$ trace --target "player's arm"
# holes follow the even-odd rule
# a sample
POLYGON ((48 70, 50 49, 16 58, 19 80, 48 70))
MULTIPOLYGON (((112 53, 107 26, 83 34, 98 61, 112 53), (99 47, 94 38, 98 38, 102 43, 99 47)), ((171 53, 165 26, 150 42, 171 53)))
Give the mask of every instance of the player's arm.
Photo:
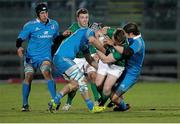
POLYGON ((67 36, 62 35, 64 34, 59 34, 53 41, 53 45, 51 47, 51 54, 53 57, 55 53, 60 45, 66 37, 67 36))
POLYGON ((97 53, 98 57, 103 61, 101 62, 107 63, 111 63, 116 61, 116 60, 111 52, 107 57, 104 53, 100 52, 102 51, 97 50, 97 53))
MULTIPOLYGON (((126 47, 114 44, 114 42, 110 39, 105 42, 106 45, 110 45, 114 47, 121 55, 122 53, 122 57, 120 58, 125 59, 129 59, 134 53, 134 49, 130 46, 134 46, 135 45, 128 46, 126 47)), ((135 46, 134 48, 136 48, 135 46)))
POLYGON ((102 28, 102 33, 105 34, 111 38, 112 38, 113 34, 116 30, 116 28, 113 28, 105 26, 105 27, 102 28))
POLYGON ((23 57, 24 49, 22 46, 22 44, 23 40, 20 38, 19 37, 16 41, 17 54, 21 59, 23 57))
POLYGON ((84 56, 88 63, 97 69, 98 68, 98 64, 97 63, 91 55, 89 49, 90 48, 87 48, 82 51, 84 56))
POLYGON ((67 29, 67 31, 66 29, 63 33, 63 36, 67 37, 71 35, 73 33, 71 31, 67 29))
POLYGON ((127 59, 129 59, 134 53, 134 51, 130 46, 126 47, 115 45, 112 46, 118 51, 118 52, 122 54, 122 58, 127 59))
POLYGON ((84 56, 88 63, 92 66, 97 69, 98 68, 98 64, 90 54, 84 54, 84 56))
POLYGON ((53 41, 54 44, 61 44, 61 43, 67 36, 62 35, 64 34, 59 34, 53 41))
POLYGON ((23 56, 24 52, 24 48, 22 47, 22 43, 28 38, 31 31, 31 27, 32 27, 30 22, 26 23, 23 27, 23 28, 20 33, 16 41, 17 54, 21 59, 23 56))
POLYGON ((104 53, 106 52, 105 48, 104 48, 102 43, 97 39, 93 36, 89 37, 89 43, 90 43, 100 51, 104 53))
POLYGON ((73 33, 78 29, 80 28, 77 23, 73 23, 68 29, 63 32, 63 35, 67 37, 71 35, 73 33))

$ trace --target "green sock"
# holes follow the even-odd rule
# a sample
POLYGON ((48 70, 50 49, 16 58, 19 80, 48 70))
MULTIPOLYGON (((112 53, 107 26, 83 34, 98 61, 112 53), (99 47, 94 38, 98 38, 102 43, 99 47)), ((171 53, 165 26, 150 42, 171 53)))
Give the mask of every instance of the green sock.
POLYGON ((109 96, 104 95, 103 91, 102 93, 102 102, 105 104, 107 101, 109 97, 109 96))
POLYGON ((91 82, 90 85, 91 83, 91 89, 93 93, 94 97, 94 101, 98 101, 99 97, 99 94, 97 88, 95 84, 91 82))
POLYGON ((67 102, 66 103, 71 105, 72 103, 72 101, 76 94, 76 91, 72 91, 69 93, 68 94, 67 102))

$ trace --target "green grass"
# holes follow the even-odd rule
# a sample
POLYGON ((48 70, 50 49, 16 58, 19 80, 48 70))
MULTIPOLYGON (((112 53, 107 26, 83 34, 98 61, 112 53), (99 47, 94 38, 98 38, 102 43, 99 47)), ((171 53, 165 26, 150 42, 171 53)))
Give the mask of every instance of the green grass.
MULTIPOLYGON (((131 89, 125 94, 125 98, 126 102, 130 103, 132 108, 128 111, 124 112, 114 112, 110 109, 106 109, 104 113, 93 114, 88 112, 86 106, 79 93, 78 92, 73 102, 73 106, 71 110, 67 112, 64 112, 60 110, 56 113, 52 114, 47 111, 47 104, 49 100, 49 93, 45 84, 39 84, 33 83, 30 98, 31 112, 24 113, 20 111, 21 105, 21 84, 14 84, 0 83, 0 123, 5 122, 44 122, 49 123, 54 122, 59 123, 64 122, 82 122, 87 123, 89 122, 96 123, 100 122, 105 123, 111 123, 115 122, 120 123, 137 122, 135 123, 144 122, 149 122, 151 123, 156 122, 160 123, 169 122, 180 122, 180 83, 138 83, 131 89)), ((60 90, 62 86, 61 84, 58 84, 58 90, 60 90)), ((63 105, 66 99, 67 98, 63 98, 62 105, 63 105)))

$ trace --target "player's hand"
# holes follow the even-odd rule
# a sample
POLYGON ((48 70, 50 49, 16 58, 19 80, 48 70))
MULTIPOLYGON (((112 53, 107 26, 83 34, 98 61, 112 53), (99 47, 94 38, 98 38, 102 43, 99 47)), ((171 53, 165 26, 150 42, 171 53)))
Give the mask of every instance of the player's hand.
POLYGON ((17 50, 17 54, 21 59, 23 57, 24 49, 21 47, 20 46, 17 50))
POLYGON ((101 31, 102 31, 103 34, 107 34, 107 30, 111 28, 107 26, 106 26, 104 27, 103 27, 101 31))
POLYGON ((107 39, 103 42, 105 46, 106 45, 110 45, 113 46, 114 44, 114 42, 109 38, 105 38, 107 39))
POLYGON ((73 33, 69 30, 67 30, 63 32, 63 36, 68 36, 72 34, 73 33))
POLYGON ((95 54, 92 56, 94 60, 98 63, 99 59, 98 55, 96 54, 95 54))

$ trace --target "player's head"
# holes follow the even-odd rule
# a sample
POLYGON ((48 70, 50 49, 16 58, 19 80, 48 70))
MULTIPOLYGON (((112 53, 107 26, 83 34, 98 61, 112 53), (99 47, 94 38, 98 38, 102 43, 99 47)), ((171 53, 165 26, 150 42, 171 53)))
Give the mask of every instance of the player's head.
POLYGON ((40 21, 45 22, 47 21, 48 17, 48 8, 46 4, 42 3, 41 3, 37 5, 35 9, 37 16, 40 20, 40 21))
POLYGON ((101 25, 98 23, 94 22, 91 26, 90 24, 90 28, 95 32, 96 32, 101 29, 101 25))
POLYGON ((136 36, 140 34, 140 32, 138 28, 137 24, 131 22, 131 23, 126 24, 123 28, 126 33, 126 36, 129 38, 133 38, 131 37, 136 36))
POLYGON ((89 19, 89 15, 88 10, 84 8, 81 8, 77 10, 76 13, 76 18, 80 26, 85 27, 89 26, 88 25, 89 19))
POLYGON ((119 45, 123 44, 126 40, 126 38, 125 31, 122 29, 121 28, 117 28, 117 30, 113 33, 113 37, 112 37, 114 44, 119 45))

